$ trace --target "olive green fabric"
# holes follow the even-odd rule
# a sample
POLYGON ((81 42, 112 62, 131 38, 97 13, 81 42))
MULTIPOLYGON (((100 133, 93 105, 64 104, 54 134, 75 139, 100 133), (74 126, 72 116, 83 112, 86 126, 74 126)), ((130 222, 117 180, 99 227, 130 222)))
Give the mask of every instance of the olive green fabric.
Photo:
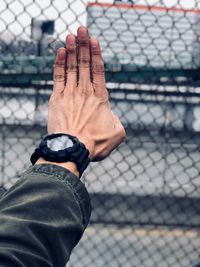
POLYGON ((69 259, 71 251, 80 239, 89 221, 91 209, 89 196, 83 184, 75 175, 63 168, 54 165, 46 164, 32 166, 29 170, 22 174, 19 181, 8 191, 4 193, 0 201, 0 267, 64 267, 69 259))

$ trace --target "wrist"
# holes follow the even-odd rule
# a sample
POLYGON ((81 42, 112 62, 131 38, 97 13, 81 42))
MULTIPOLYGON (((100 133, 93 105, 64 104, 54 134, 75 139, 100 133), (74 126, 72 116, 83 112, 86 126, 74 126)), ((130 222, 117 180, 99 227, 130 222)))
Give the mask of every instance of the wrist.
POLYGON ((85 145, 78 140, 77 137, 68 134, 60 133, 55 133, 46 136, 43 138, 39 145, 35 150, 30 159, 32 164, 52 164, 60 166, 65 168, 73 172, 76 176, 80 177, 84 171, 87 167, 90 161, 89 155, 89 151, 86 149, 85 145))
POLYGON ((55 165, 60 166, 70 171, 75 175, 78 177, 80 177, 80 173, 79 172, 77 166, 74 162, 64 162, 60 163, 48 161, 42 158, 39 158, 35 164, 51 164, 55 165))
POLYGON ((94 151, 95 151, 94 147, 95 147, 93 142, 89 140, 89 138, 82 137, 77 135, 77 137, 85 146, 89 153, 89 156, 88 156, 91 161, 94 157, 94 151))

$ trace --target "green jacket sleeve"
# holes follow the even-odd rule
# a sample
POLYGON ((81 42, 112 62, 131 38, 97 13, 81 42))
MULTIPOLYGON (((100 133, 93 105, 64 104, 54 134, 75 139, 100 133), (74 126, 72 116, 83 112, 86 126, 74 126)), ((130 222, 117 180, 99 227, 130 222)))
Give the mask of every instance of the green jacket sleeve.
POLYGON ((71 251, 76 245, 80 239, 89 221, 91 210, 89 196, 84 186, 78 178, 64 168, 48 164, 34 165, 27 171, 21 175, 21 179, 8 191, 3 196, 0 201, 0 267, 64 267, 69 259, 71 251))

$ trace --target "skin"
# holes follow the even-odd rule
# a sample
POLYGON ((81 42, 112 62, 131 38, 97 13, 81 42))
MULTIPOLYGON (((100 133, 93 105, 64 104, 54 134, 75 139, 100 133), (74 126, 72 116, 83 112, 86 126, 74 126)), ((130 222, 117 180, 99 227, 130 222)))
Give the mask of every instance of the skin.
MULTIPOLYGON (((78 27, 77 36, 70 34, 66 36, 66 47, 58 49, 54 69, 54 85, 52 94, 49 102, 48 123, 48 133, 67 133, 76 136, 88 148, 91 161, 100 161, 106 157, 122 142, 125 137, 125 131, 117 116, 111 111, 108 98, 108 92, 106 88, 104 66, 102 58, 100 46, 98 40, 90 37, 86 27, 78 27)), ((51 163, 59 165, 72 171, 75 175, 80 176, 75 164, 71 162, 61 163, 51 163)), ((45 160, 40 158, 36 163, 48 163, 45 160)))

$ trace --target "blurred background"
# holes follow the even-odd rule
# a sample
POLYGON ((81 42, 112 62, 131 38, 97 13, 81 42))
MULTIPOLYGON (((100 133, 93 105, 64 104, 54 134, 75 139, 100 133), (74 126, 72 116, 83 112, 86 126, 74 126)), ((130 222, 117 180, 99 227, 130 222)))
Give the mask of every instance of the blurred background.
POLYGON ((48 100, 52 89, 52 70, 56 49, 64 45, 66 33, 76 33, 77 27, 83 25, 88 27, 91 35, 99 38, 105 63, 107 86, 113 111, 119 116, 126 129, 127 137, 124 143, 106 159, 100 163, 92 163, 82 178, 90 193, 93 209, 91 221, 81 241, 72 254, 68 267, 156 267, 196 267, 200 260, 200 104, 200 0, 159 0, 123 0, 119 1, 105 0, 91 1, 79 0, 0 0, 0 183, 7 189, 18 179, 18 175, 30 165, 29 158, 35 147, 46 132, 48 100))

